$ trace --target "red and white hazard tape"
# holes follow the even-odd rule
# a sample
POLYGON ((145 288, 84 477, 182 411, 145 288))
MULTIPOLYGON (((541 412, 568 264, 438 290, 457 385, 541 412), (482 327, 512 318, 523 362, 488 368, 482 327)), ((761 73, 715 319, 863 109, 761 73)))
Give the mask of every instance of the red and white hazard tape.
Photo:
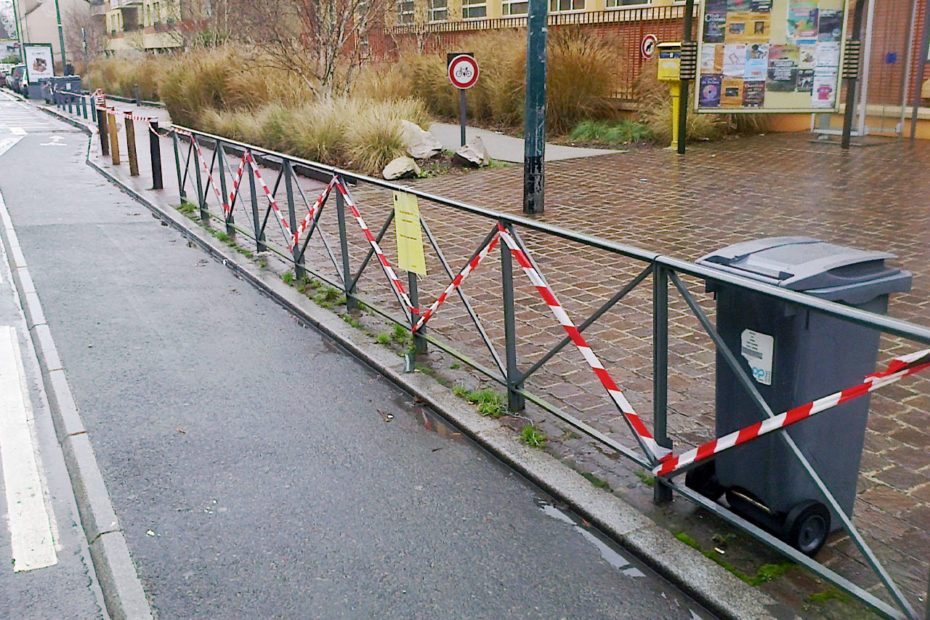
POLYGON ((337 183, 337 178, 334 176, 327 185, 322 192, 299 225, 294 234, 294 246, 298 245, 302 236, 306 231, 316 216, 317 213, 324 203, 337 183))
POLYGON ((397 295, 411 312, 413 314, 419 314, 419 310, 411 302, 403 286, 393 270, 390 264, 370 230, 360 214, 353 200, 344 185, 338 180, 336 180, 336 187, 345 200, 352 214, 356 219, 358 223, 378 258, 384 272, 389 280, 397 295))
POLYGON ((499 230, 480 252, 474 256, 460 273, 455 277, 447 288, 425 312, 412 328, 412 332, 417 332, 430 318, 451 294, 460 286, 465 279, 496 246, 501 238, 499 230))
POLYGON ((930 367, 930 348, 894 359, 886 370, 867 376, 863 382, 859 384, 792 409, 780 414, 715 439, 680 455, 670 455, 658 466, 653 469, 653 473, 662 476, 674 475, 690 465, 718 455, 723 452, 811 417, 817 414, 896 382, 905 377, 914 374, 930 367))
POLYGON ((554 315, 594 372, 634 433, 638 442, 645 452, 659 462, 672 451, 658 444, 640 417, 635 411, 568 316, 550 288, 533 266, 527 254, 503 226, 499 224, 499 233, 515 259, 536 288, 554 315))
POLYGON ((224 199, 219 188, 213 180, 212 175, 206 162, 199 144, 194 136, 190 135, 191 142, 197 153, 201 165, 207 177, 207 185, 213 189, 218 201, 222 206, 224 213, 224 215, 228 217, 230 210, 230 206, 224 199))
POLYGON ((288 242, 289 250, 292 251, 295 246, 294 239, 294 235, 291 230, 288 223, 272 193, 265 182, 251 153, 247 152, 248 161, 252 169, 254 176, 260 185, 276 215, 288 242))
POLYGON ((122 112, 125 118, 135 120, 133 121, 151 122, 154 120, 156 120, 151 117, 145 117, 133 114, 132 111, 127 110, 122 112))

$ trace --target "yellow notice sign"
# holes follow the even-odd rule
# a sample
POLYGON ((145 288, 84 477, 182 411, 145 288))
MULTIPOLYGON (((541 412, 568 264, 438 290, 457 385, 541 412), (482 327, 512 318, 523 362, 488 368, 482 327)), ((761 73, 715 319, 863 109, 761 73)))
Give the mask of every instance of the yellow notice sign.
POLYGON ((395 224, 398 258, 398 266, 403 270, 421 275, 427 275, 426 270, 417 197, 411 194, 394 191, 393 197, 395 216, 395 224))

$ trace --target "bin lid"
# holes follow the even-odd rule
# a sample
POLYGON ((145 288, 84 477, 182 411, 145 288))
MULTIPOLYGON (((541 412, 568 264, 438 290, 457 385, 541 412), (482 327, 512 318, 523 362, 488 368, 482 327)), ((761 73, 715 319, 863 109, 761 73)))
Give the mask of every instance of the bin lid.
POLYGON ((731 245, 702 257, 697 263, 792 290, 805 292, 822 298, 856 304, 864 303, 880 295, 911 290, 911 273, 885 264, 885 260, 895 258, 894 254, 878 251, 867 251, 828 243, 806 236, 765 238, 731 245))

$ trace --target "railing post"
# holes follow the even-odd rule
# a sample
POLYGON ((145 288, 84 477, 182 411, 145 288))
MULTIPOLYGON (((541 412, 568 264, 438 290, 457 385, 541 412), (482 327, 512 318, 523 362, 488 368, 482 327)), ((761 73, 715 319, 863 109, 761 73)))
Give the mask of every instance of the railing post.
MULTIPOLYGON (((426 353, 427 349, 426 330, 427 329, 425 323, 421 328, 416 331, 413 338, 414 344, 414 350, 416 354, 426 353)), ((408 284, 411 303, 414 307, 419 308, 417 274, 413 272, 408 272, 408 284)), ((421 315, 411 313, 411 324, 415 326, 421 315)))
MULTIPOLYGON (((354 285, 351 284, 353 280, 350 268, 345 212, 345 202, 343 194, 337 188, 335 192, 336 200, 337 221, 338 225, 344 287, 344 291, 346 296, 346 310, 351 311, 357 309, 357 301, 354 297, 354 285)), ((344 183, 344 179, 337 179, 340 184, 344 183)))
POLYGON ((186 191, 184 185, 184 176, 181 169, 180 156, 179 142, 176 132, 171 133, 178 180, 179 199, 182 204, 186 198, 186 191))
MULTIPOLYGON (((671 448, 672 444, 667 435, 667 390, 668 368, 668 273, 666 268, 654 263, 653 268, 653 384, 654 434, 656 442, 662 447, 671 448)), ((653 503, 666 503, 672 500, 672 489, 657 477, 654 489, 653 503)))
POLYGON ((111 160, 113 165, 121 165, 118 140, 117 116, 115 112, 111 115, 108 111, 108 124, 110 143, 111 160))
MULTIPOLYGON (((290 160, 284 159, 282 162, 285 179, 285 185, 290 229, 292 233, 296 232, 297 228, 294 193, 293 187, 294 177, 294 172, 290 160)), ((295 265, 295 280, 299 281, 305 276, 304 259, 300 255, 300 251, 299 244, 295 243, 292 251, 292 255, 295 265)))
POLYGON ((73 99, 71 95, 67 95, 67 111, 69 114, 73 114, 73 99))
POLYGON ((85 97, 81 96, 80 98, 81 102, 81 106, 82 116, 86 121, 88 118, 87 101, 85 97))
POLYGON ((505 243, 501 243, 501 273, 506 356, 506 363, 508 394, 508 410, 512 412, 521 411, 525 408, 525 399, 519 392, 523 387, 523 378, 517 364, 514 293, 513 286, 513 275, 512 258, 509 249, 505 243))
POLYGON ((97 114, 98 133, 100 140, 101 155, 105 156, 109 156, 109 142, 108 115, 103 108, 99 108, 95 107, 97 114))
POLYGON ((92 94, 88 97, 91 101, 89 106, 91 111, 92 121, 96 123, 98 122, 97 105, 96 99, 92 94))
POLYGON ((233 226, 233 221, 232 204, 227 189, 225 154, 221 140, 217 140, 215 146, 217 150, 217 159, 219 170, 220 182, 222 201, 230 207, 229 213, 224 213, 224 217, 226 232, 229 236, 234 236, 236 232, 233 226))
POLYGON ((159 126, 157 121, 151 120, 149 123, 149 140, 153 185, 153 190, 160 190, 164 189, 162 167, 160 144, 160 137, 158 133, 159 126))
POLYGON ((258 207, 258 202, 254 172, 251 167, 251 163, 247 161, 246 168, 248 173, 252 214, 254 230, 254 235, 256 242, 256 252, 260 253, 267 250, 266 246, 264 242, 265 238, 260 218, 258 207))
MULTIPOLYGON (((206 223, 209 219, 209 214, 203 189, 203 183, 201 171, 200 157, 197 148, 193 148, 194 166, 196 174, 196 183, 198 199, 198 204, 201 220, 206 223)), ((190 138, 193 142, 193 137, 190 138)))
POLYGON ((139 170, 137 148, 134 126, 134 120, 130 111, 124 114, 125 131, 127 144, 127 151, 129 162, 130 176, 139 176, 139 170))

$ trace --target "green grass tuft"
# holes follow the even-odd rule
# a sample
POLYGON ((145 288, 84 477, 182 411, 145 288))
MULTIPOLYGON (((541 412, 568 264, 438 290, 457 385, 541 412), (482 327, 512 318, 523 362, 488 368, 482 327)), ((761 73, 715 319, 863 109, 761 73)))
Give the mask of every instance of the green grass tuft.
POLYGON ((528 424, 522 429, 521 436, 522 441, 533 448, 543 448, 547 441, 546 435, 532 424, 528 424))
POLYGON ((590 482, 594 487, 603 489, 607 491, 612 491, 610 484, 605 480, 600 478, 589 472, 580 472, 581 475, 590 482))

